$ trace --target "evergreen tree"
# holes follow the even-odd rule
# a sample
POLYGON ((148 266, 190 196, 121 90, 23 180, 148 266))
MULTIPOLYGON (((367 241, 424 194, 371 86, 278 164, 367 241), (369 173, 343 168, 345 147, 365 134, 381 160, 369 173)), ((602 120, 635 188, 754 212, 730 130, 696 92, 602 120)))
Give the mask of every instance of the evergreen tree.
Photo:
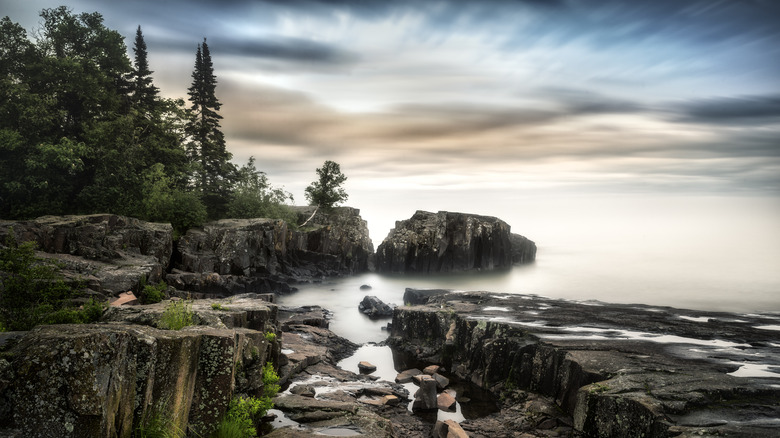
POLYGON ((193 81, 188 90, 189 99, 192 104, 190 120, 187 127, 187 133, 190 138, 188 149, 191 159, 195 164, 195 183, 201 194, 211 219, 216 219, 224 215, 236 169, 229 161, 233 157, 226 149, 224 136, 220 129, 220 121, 222 117, 218 114, 221 104, 217 98, 215 92, 217 82, 213 70, 213 66, 208 46, 205 37, 203 43, 198 45, 194 70, 192 74, 193 81))
POLYGON ((135 55, 134 62, 134 68, 132 74, 133 102, 139 109, 150 110, 155 106, 158 97, 159 89, 153 85, 153 81, 151 75, 153 72, 149 70, 147 47, 142 32, 140 24, 136 32, 135 43, 133 49, 135 55))
POLYGON ((341 173, 340 165, 334 161, 326 160, 322 167, 315 170, 319 178, 310 184, 305 190, 305 196, 311 205, 326 209, 330 209, 340 203, 345 202, 348 198, 348 194, 341 186, 348 179, 345 175, 341 173))

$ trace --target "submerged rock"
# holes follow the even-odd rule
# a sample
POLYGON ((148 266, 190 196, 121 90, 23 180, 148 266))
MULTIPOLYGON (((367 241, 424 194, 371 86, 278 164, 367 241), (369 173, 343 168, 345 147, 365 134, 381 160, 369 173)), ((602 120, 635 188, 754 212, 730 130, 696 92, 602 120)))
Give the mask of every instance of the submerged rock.
MULTIPOLYGON (((535 245, 529 240, 522 241, 521 248, 513 250, 513 240, 510 236, 510 227, 502 220, 492 217, 442 211, 437 213, 417 211, 410 219, 396 222, 395 226, 377 249, 376 258, 377 272, 406 272, 429 273, 502 269, 511 267, 515 258, 519 261, 526 262, 532 261, 535 254, 535 245), (515 257, 515 252, 522 255, 515 257)), ((520 239, 513 239, 519 243, 520 239)))

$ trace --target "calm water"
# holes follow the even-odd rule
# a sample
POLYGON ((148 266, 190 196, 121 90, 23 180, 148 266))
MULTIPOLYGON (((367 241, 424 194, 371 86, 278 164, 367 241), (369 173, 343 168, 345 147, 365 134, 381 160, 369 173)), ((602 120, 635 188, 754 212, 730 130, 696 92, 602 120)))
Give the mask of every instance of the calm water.
MULTIPOLYGON (((488 209, 477 202, 470 204, 473 208, 459 210, 497 216, 507 221, 514 232, 525 235, 538 243, 536 263, 516 267, 507 272, 462 274, 441 276, 389 276, 372 273, 310 285, 300 285, 300 292, 279 299, 282 305, 320 305, 334 311, 333 331, 356 342, 380 341, 387 336, 380 328, 388 321, 373 321, 357 312, 358 303, 366 294, 375 295, 384 301, 401 305, 405 287, 492 291, 506 293, 533 294, 564 299, 659 305, 702 310, 745 312, 780 312, 780 200, 765 198, 692 198, 688 197, 652 198, 619 197, 606 199, 527 200, 522 203, 491 204, 488 209), (362 284, 372 285, 372 291, 360 291, 362 284)), ((378 210, 363 207, 361 213, 368 222, 376 245, 393 225, 389 218, 408 218, 414 212, 388 203, 378 210)), ((429 210, 458 210, 449 205, 434 205, 429 210)))

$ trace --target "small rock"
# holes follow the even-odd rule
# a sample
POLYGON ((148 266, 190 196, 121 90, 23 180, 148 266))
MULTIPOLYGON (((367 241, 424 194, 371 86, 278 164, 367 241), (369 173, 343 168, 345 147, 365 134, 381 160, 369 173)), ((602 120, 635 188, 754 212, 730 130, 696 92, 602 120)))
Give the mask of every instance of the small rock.
POLYGON ((385 303, 375 296, 365 296, 363 300, 360 303, 358 307, 361 312, 367 315, 371 318, 391 317, 393 316, 393 312, 396 306, 393 304, 387 304, 385 303))
POLYGON ((420 388, 415 395, 415 399, 412 406, 412 411, 419 411, 436 410, 438 409, 437 398, 437 381, 430 376, 424 375, 420 382, 420 388))
POLYGON ((458 423, 453 420, 446 420, 445 422, 437 421, 434 427, 432 436, 435 438, 468 438, 468 434, 464 431, 458 423))
POLYGON ((396 383, 408 383, 412 382, 412 378, 417 375, 422 374, 422 372, 418 369, 414 368, 414 369, 405 370, 397 375, 395 379, 396 383))
POLYGON ((135 305, 139 304, 137 298, 132 291, 127 291, 127 292, 120 294, 118 298, 110 303, 110 306, 131 305, 135 305))
POLYGON ((373 287, 367 284, 364 284, 360 286, 360 290, 371 290, 372 288, 373 287))
POLYGON ((368 374, 372 373, 376 371, 377 367, 369 362, 365 361, 360 361, 358 364, 358 368, 361 374, 368 374))
POLYGON ((316 394, 316 391, 314 387, 310 385, 298 385, 289 389, 292 394, 300 395, 305 397, 309 397, 313 398, 316 394))
POLYGON ((432 377, 434 378, 437 383, 438 388, 441 390, 445 388, 450 384, 449 379, 437 373, 434 373, 432 377))
POLYGON ((393 395, 387 395, 382 397, 382 401, 384 405, 395 406, 399 404, 400 404, 400 400, 397 396, 393 395))
POLYGON ((438 365, 429 365, 423 369, 423 373, 429 375, 433 375, 439 372, 439 371, 441 367, 438 365))
POLYGON ((424 374, 419 374, 412 377, 412 382, 419 386, 421 385, 422 378, 431 377, 424 374))
POLYGON ((456 401, 454 397, 446 392, 442 392, 444 393, 439 394, 437 398, 437 404, 439 409, 445 411, 454 411, 456 407, 456 401))
POLYGON ((537 429, 546 430, 552 429, 556 427, 557 425, 557 421, 553 418, 548 418, 539 423, 536 427, 537 429))

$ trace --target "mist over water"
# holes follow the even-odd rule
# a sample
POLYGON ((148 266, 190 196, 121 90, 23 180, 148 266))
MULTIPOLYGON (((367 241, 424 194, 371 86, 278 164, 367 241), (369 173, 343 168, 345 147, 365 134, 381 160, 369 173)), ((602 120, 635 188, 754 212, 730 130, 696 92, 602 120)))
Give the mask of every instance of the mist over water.
POLYGON ((370 321, 358 313, 357 306, 364 295, 375 295, 386 301, 401 305, 405 287, 476 290, 537 295, 574 300, 595 300, 618 303, 635 303, 710 311, 755 312, 780 312, 780 200, 766 197, 631 196, 531 199, 497 202, 477 197, 460 196, 456 202, 422 202, 409 208, 409 199, 418 200, 425 195, 409 196, 406 203, 382 202, 359 205, 377 246, 397 220, 410 218, 415 209, 460 211, 500 217, 512 226, 512 231, 534 240, 538 248, 537 259, 533 264, 517 266, 509 271, 426 276, 369 274, 312 285, 302 285, 298 293, 282 298, 282 304, 318 304, 335 311, 334 331, 358 342, 378 341, 387 336, 378 329, 387 321, 370 321), (371 291, 359 291, 360 284, 372 285, 371 291))

